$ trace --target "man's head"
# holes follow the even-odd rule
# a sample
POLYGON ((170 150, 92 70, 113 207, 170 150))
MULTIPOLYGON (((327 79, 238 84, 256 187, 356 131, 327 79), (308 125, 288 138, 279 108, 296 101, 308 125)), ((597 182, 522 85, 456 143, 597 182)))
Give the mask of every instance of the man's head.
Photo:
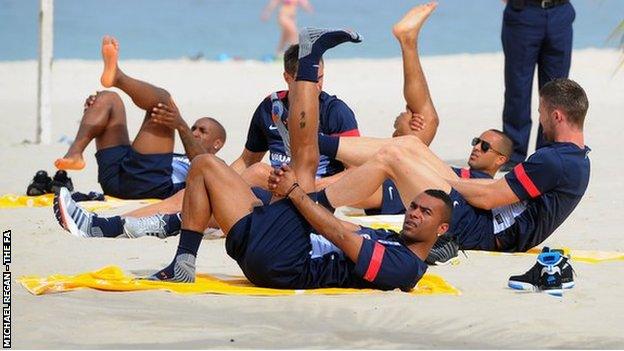
POLYGON ((542 87, 540 91, 539 118, 540 123, 543 129, 543 134, 546 140, 551 141, 555 141, 558 136, 569 131, 578 133, 583 131, 584 121, 589 105, 587 95, 581 86, 577 83, 569 79, 561 78, 549 82, 542 87))
POLYGON ((208 153, 215 154, 222 148, 226 140, 226 132, 224 127, 216 120, 210 117, 202 117, 195 122, 191 128, 193 135, 200 143, 208 153))
POLYGON ((448 229, 451 219, 453 206, 450 197, 444 191, 436 189, 428 189, 415 197, 406 210, 403 226, 401 234, 410 241, 415 242, 425 242, 435 240, 436 236, 444 234, 448 229))
MULTIPOLYGON (((299 46, 300 45, 296 44, 289 47, 284 54, 284 71, 283 76, 290 89, 291 84, 295 81, 296 75, 298 68, 298 64, 299 46)), ((318 81, 317 86, 320 92, 322 90, 323 85, 324 69, 324 61, 321 59, 319 66, 318 73, 318 81)))
POLYGON ((513 151, 513 142, 506 134, 499 130, 491 129, 484 132, 478 137, 472 140, 472 149, 468 161, 468 165, 473 169, 493 174, 508 161, 513 151))

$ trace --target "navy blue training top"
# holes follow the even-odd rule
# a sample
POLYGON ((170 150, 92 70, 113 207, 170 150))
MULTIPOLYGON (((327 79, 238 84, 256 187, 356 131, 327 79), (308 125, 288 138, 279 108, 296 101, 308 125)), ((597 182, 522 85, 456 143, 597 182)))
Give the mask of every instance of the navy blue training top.
MULTIPOLYGON (((249 128, 245 148, 253 152, 264 152, 269 151, 271 165, 275 167, 290 162, 290 145, 287 128, 288 106, 288 91, 278 91, 265 98, 257 108, 252 118, 249 128)), ((358 126, 353 112, 343 101, 322 91, 319 96, 319 133, 327 135, 344 136, 359 136, 358 126)), ((344 170, 342 163, 321 154, 317 171, 317 177, 329 176, 344 170)))
POLYGON ((494 233, 505 232, 515 239, 515 243, 504 243, 516 245, 512 249, 525 251, 541 243, 556 230, 572 212, 579 203, 587 188, 590 175, 589 147, 580 148, 572 143, 563 143, 557 142, 539 149, 524 162, 519 164, 504 178, 521 202, 492 210, 494 218, 494 233))

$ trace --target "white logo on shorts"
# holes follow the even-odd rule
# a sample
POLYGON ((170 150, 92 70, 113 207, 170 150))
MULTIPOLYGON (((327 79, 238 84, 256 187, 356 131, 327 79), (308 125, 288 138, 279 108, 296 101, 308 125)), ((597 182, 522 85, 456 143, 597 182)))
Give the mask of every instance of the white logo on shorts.
POLYGON ((390 200, 393 200, 393 189, 395 189, 391 186, 389 187, 388 188, 388 189, 390 200))
POLYGON ((277 127, 274 125, 270 125, 269 128, 269 130, 277 130, 277 127))
POLYGON ((457 207, 455 206, 459 205, 459 202, 457 201, 453 201, 453 207, 457 207))

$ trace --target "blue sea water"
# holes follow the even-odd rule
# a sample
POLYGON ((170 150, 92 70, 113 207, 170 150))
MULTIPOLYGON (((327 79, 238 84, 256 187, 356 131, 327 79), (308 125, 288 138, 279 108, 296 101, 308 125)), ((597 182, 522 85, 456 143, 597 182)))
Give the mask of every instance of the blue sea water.
MULTIPOLYGON (((54 16, 54 55, 56 59, 98 59, 101 37, 105 34, 114 35, 121 41, 123 59, 171 59, 201 55, 206 59, 213 60, 222 57, 238 57, 246 59, 261 59, 273 53, 279 36, 279 30, 274 15, 269 22, 260 21, 260 13, 267 1, 259 0, 56 0, 54 16)), ((504 5, 501 0, 440 0, 438 8, 423 32, 420 50, 426 55, 490 52, 501 51, 500 30, 504 5)), ((365 43, 345 50, 333 50, 330 57, 356 57, 375 58, 399 56, 399 51, 390 31, 391 25, 401 17, 404 12, 419 1, 389 0, 309 0, 316 10, 312 15, 300 10, 298 18, 299 26, 344 26, 359 30, 365 39, 365 43)), ((38 0, 0 0, 0 61, 36 59, 38 47, 38 0)), ((606 41, 612 31, 624 17, 624 0, 573 0, 577 15, 574 25, 574 48, 617 46, 617 40, 606 41)))

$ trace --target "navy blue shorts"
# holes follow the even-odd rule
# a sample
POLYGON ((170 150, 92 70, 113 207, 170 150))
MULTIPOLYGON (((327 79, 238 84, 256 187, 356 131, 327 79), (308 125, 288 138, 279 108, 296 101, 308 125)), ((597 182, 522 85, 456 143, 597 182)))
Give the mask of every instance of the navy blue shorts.
POLYGON ((252 213, 242 218, 231 228, 226 238, 226 250, 229 256, 235 259, 248 280, 256 286, 287 289, 300 289, 336 286, 345 286, 345 273, 350 269, 346 266, 354 265, 340 255, 329 254, 322 257, 311 258, 312 246, 310 239, 310 234, 314 230, 296 209, 290 200, 281 200, 269 205, 270 193, 258 188, 252 189, 257 197, 266 205, 255 207, 252 213), (342 275, 331 273, 343 271, 342 275))
POLYGON ((461 194, 454 189, 452 189, 449 195, 453 203, 453 209, 451 225, 449 229, 450 233, 458 234, 458 241, 461 249, 469 249, 495 251, 496 249, 492 218, 492 212, 488 210, 484 210, 476 208, 469 204, 467 202, 461 194))
POLYGON ((403 203, 398 189, 393 181, 387 178, 382 185, 382 203, 380 209, 368 209, 364 211, 368 215, 389 215, 404 214, 406 210, 403 203))
POLYGON ((98 180, 105 194, 125 199, 156 198, 163 199, 171 196, 184 187, 184 183, 174 184, 171 179, 173 153, 143 155, 137 152, 129 145, 121 145, 97 151, 96 158, 98 165, 98 180))

